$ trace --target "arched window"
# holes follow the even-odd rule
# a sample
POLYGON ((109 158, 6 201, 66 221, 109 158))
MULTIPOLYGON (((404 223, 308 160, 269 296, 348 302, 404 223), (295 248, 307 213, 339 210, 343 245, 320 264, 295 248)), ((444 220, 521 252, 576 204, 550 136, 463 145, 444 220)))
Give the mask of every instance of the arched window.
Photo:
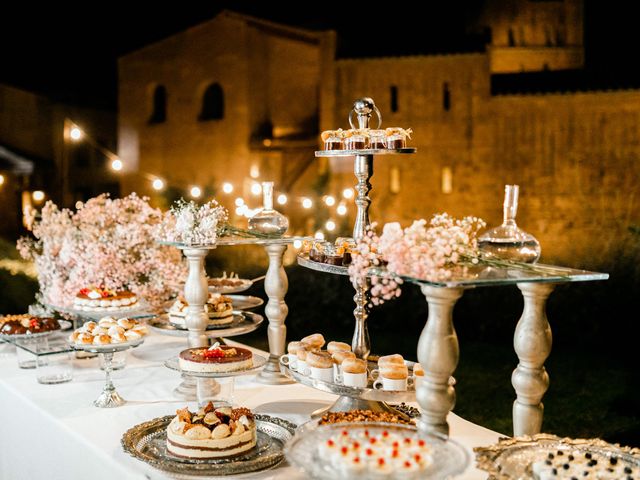
POLYGON ((445 111, 449 111, 451 107, 451 95, 449 87, 449 85, 446 81, 444 84, 443 82, 443 93, 442 100, 443 108, 445 111))
POLYGON ((390 89, 390 106, 391 110, 393 113, 398 112, 399 107, 398 104, 398 90, 397 86, 391 86, 390 89))
POLYGON ((508 46, 512 47, 515 46, 515 37, 514 32, 512 28, 509 28, 508 31, 508 46))
POLYGON ((224 96, 222 88, 217 82, 208 86, 204 92, 202 99, 202 107, 198 119, 201 121, 224 119, 224 96))
POLYGON ((152 103, 152 112, 149 118, 148 124, 158 124, 166 122, 166 114, 167 94, 166 89, 163 85, 159 85, 155 87, 153 92, 152 103))

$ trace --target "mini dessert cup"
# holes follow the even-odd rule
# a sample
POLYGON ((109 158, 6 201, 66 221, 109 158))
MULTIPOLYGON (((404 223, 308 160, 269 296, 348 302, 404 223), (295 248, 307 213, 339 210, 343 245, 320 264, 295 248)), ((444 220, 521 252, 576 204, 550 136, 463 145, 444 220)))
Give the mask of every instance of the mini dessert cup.
POLYGON ((386 128, 386 148, 391 150, 405 148, 407 143, 407 139, 410 139, 411 129, 406 130, 401 128, 386 128))
POLYGON ((321 133, 321 137, 323 141, 324 146, 324 150, 340 150, 344 149, 344 142, 341 128, 337 130, 329 130, 321 133))
POLYGON ((308 367, 310 374, 311 378, 317 379, 325 382, 332 383, 334 380, 334 371, 333 367, 324 368, 318 367, 308 367))
POLYGON ((370 149, 386 149, 386 130, 370 130, 369 134, 370 138, 370 149))
POLYGON ((358 150, 365 149, 369 148, 369 136, 367 130, 350 130, 345 134, 347 135, 344 142, 346 150, 358 150))
POLYGON ((354 373, 342 372, 342 376, 343 384, 347 386, 359 388, 366 388, 368 381, 366 372, 360 373, 354 373))
POLYGON ((379 376, 373 384, 373 389, 380 389, 390 391, 406 391, 410 382, 408 378, 399 379, 395 379, 387 378, 383 376, 379 376))

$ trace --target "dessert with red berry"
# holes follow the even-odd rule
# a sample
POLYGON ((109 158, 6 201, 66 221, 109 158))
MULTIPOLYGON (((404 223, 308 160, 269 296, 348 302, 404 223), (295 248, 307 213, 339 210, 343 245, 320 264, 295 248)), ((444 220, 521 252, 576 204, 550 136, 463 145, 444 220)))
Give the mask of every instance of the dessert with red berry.
MULTIPOLYGON (((233 312, 232 299, 218 293, 210 293, 204 307, 204 309, 208 316, 208 325, 215 326, 227 325, 233 322, 233 312)), ((186 326, 186 317, 189 304, 181 294, 168 311, 170 322, 177 325, 184 327, 186 326)))
POLYGON ((253 355, 251 351, 245 348, 227 346, 216 343, 208 348, 190 348, 179 353, 179 365, 181 370, 190 372, 207 373, 220 373, 236 371, 248 369, 253 366, 253 355))
POLYGON ((257 439, 257 431, 253 414, 248 408, 216 407, 210 402, 194 414, 186 408, 176 411, 176 416, 167 427, 167 449, 171 455, 187 458, 208 459, 234 457, 245 453, 255 447, 257 439))
POLYGON ((49 332, 61 329, 58 321, 52 318, 44 317, 39 317, 27 314, 22 314, 20 315, 8 315, 0 318, 0 335, 10 335, 35 334, 49 332))
POLYGON ((74 308, 85 311, 112 311, 130 309, 137 307, 138 298, 134 293, 127 291, 116 291, 100 287, 93 287, 84 288, 79 291, 74 300, 74 308))

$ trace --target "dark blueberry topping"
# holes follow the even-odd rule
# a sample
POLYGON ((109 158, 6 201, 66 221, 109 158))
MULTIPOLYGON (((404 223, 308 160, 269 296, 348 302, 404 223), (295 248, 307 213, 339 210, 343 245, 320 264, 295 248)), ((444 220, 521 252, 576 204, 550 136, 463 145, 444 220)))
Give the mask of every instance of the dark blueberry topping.
POLYGON ((591 459, 592 458, 592 454, 588 452, 585 454, 585 458, 587 459, 591 459))
POLYGON ((562 468, 566 470, 570 469, 569 468, 569 464, 568 463, 564 463, 566 464, 563 464, 562 468))
POLYGON ((631 468, 627 466, 627 467, 624 468, 624 473, 627 474, 631 474, 632 472, 631 468))
POLYGON ((574 460, 574 456, 570 454, 568 457, 569 462, 570 461, 573 461, 574 460))
POLYGON ((617 457, 613 456, 609 459, 611 465, 616 465, 618 460, 617 457))
POLYGON ((584 471, 583 473, 583 477, 584 475, 585 477, 589 475, 589 472, 588 471, 584 471))
POLYGON ((552 469, 552 474, 555 475, 557 475, 557 469, 555 468, 552 469))
POLYGON ((564 452, 560 450, 558 450, 557 453, 558 456, 560 456, 564 455, 564 452))
POLYGON ((551 460, 547 460, 549 459, 545 460, 545 464, 551 466, 549 465, 553 465, 552 464, 551 460))
POLYGON ((553 453, 549 453, 548 455, 548 459, 554 459, 554 455, 553 453))

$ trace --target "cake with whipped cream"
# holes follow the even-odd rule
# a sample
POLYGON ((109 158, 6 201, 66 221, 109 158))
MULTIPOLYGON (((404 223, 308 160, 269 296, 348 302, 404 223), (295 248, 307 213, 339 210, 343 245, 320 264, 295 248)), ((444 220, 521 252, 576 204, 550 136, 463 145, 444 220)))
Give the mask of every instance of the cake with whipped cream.
POLYGON ((210 402, 194 414, 186 408, 177 411, 175 416, 167 427, 167 449, 170 454, 178 457, 200 459, 213 459, 234 457, 244 454, 256 446, 257 438, 257 431, 254 416, 248 408, 216 407, 210 402))
MULTIPOLYGON (((233 322, 233 310, 231 298, 217 293, 210 293, 204 308, 209 318, 208 325, 214 326, 227 325, 233 322)), ((181 294, 171 307, 168 312, 170 322, 176 325, 186 327, 186 317, 189 304, 181 294)))
POLYGON ((431 449, 426 441, 417 437, 414 432, 410 431, 405 432, 392 429, 382 429, 352 428, 337 431, 318 446, 318 458, 325 462, 337 479, 368 478, 402 478, 413 479, 424 478, 424 472, 433 462, 431 455, 431 449))
POLYGON ((84 311, 111 311, 131 309, 137 307, 138 299, 134 293, 127 291, 115 291, 100 287, 88 287, 80 290, 74 299, 74 308, 84 311))
POLYGON ((217 342, 210 347, 194 348, 187 349, 180 352, 178 359, 180 369, 184 371, 202 373, 220 373, 236 371, 248 369, 253 366, 253 354, 250 350, 245 348, 221 345, 217 342))
POLYGON ((640 478, 640 470, 637 466, 633 466, 614 455, 608 456, 592 452, 558 450, 554 452, 548 453, 546 459, 534 462, 531 467, 534 480, 566 480, 578 478, 605 480, 631 480, 640 478))
POLYGON ((110 316, 105 316, 97 322, 91 321, 85 323, 79 328, 73 331, 69 337, 69 342, 79 346, 100 345, 118 344, 132 342, 137 342, 149 333, 147 326, 136 320, 124 317, 122 318, 117 318, 110 316))

